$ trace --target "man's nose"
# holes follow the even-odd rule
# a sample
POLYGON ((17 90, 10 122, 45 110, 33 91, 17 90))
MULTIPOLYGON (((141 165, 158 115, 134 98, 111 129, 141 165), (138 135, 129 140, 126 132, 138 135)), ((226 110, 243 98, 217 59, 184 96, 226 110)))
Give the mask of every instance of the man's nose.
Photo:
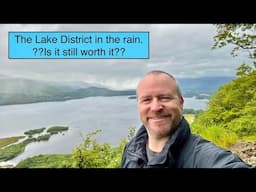
POLYGON ((151 104, 151 111, 156 112, 163 109, 163 105, 161 103, 158 99, 153 99, 152 103, 151 104))

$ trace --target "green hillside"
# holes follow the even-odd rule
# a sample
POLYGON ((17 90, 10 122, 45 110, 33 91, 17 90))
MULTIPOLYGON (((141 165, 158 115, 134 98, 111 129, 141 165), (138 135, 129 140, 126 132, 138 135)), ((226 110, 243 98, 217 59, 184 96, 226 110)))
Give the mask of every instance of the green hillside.
POLYGON ((226 147, 238 140, 247 139, 256 139, 256 85, 256 71, 253 71, 248 74, 235 79, 230 83, 224 85, 220 87, 218 91, 213 95, 209 101, 209 108, 196 119, 192 125, 193 127, 193 131, 199 133, 209 139, 225 147, 226 147))

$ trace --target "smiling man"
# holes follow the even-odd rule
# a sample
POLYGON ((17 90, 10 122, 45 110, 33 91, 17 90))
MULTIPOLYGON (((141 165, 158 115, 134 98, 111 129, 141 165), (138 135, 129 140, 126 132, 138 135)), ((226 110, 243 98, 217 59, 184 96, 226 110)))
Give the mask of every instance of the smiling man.
POLYGON ((183 116, 183 105, 184 101, 178 84, 173 76, 163 71, 150 71, 142 78, 137 87, 137 102, 140 118, 143 124, 134 137, 126 146, 124 150, 121 164, 121 168, 250 168, 251 166, 245 163, 236 155, 213 144, 197 135, 191 133, 189 125, 183 116))

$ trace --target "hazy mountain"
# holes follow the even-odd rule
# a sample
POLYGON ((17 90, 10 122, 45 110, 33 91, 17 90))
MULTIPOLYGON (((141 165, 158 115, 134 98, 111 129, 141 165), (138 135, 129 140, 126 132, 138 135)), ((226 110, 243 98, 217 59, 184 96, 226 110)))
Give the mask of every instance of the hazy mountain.
MULTIPOLYGON (((19 104, 31 103, 35 102, 56 101, 62 101, 72 99, 77 99, 86 97, 99 96, 106 96, 129 95, 134 95, 136 94, 135 90, 112 90, 107 88, 100 85, 81 82, 53 82, 33 80, 18 78, 10 78, 6 76, 0 75, 0 105, 19 104)), ((180 85, 183 93, 186 96, 193 96, 197 95, 201 93, 206 93, 210 94, 217 90, 222 84, 232 81, 232 77, 206 77, 208 78, 188 79, 178 79, 180 85)))
POLYGON ((217 90, 222 85, 230 82, 236 77, 204 77, 200 78, 187 78, 177 79, 180 85, 183 94, 196 93, 206 93, 211 94, 217 90))
POLYGON ((0 105, 19 104, 38 102, 51 101, 61 101, 71 99, 75 99, 94 96, 108 96, 127 95, 135 94, 135 90, 124 90, 118 91, 109 89, 102 87, 95 87, 95 84, 84 83, 80 82, 62 83, 32 80, 17 78, 0 78, 0 105))

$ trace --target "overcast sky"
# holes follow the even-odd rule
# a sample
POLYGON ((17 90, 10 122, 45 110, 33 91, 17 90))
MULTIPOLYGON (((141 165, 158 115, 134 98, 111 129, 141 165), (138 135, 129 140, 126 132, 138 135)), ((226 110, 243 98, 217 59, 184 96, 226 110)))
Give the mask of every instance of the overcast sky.
POLYGON ((164 70, 172 74, 177 78, 188 77, 196 78, 208 76, 235 76, 236 69, 242 62, 246 62, 247 58, 237 57, 235 58, 230 55, 231 47, 212 50, 213 38, 216 32, 215 26, 211 24, 0 24, 0 76, 20 77, 24 78, 51 81, 78 81, 101 84, 113 89, 126 89, 135 88, 142 75, 151 70, 155 69, 164 70), (116 32, 123 31, 137 31, 149 32, 150 59, 8 59, 8 31, 56 31, 92 31, 116 32))

